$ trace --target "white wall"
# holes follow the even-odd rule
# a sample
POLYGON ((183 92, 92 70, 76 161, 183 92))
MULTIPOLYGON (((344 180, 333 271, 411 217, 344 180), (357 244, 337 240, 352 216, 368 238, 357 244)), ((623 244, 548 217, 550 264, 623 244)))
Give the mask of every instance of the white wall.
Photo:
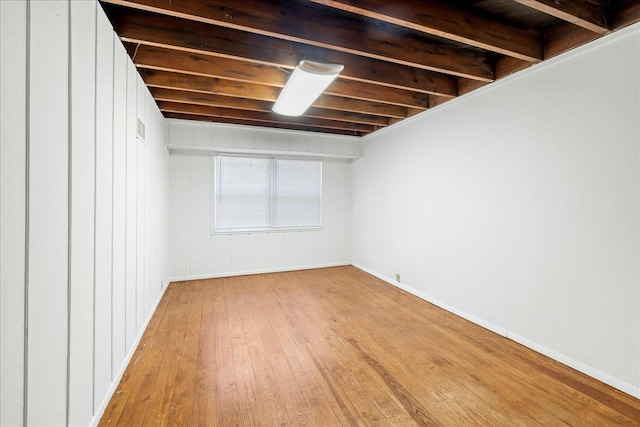
POLYGON ((26 164, 26 134, 27 130, 26 113, 26 85, 27 7, 25 2, 12 2, 0 1, 0 224, 0 421, 0 425, 21 425, 23 418, 24 345, 25 287, 25 229, 26 190, 25 186, 26 164))
POLYGON ((226 152, 247 150, 254 152, 304 152, 309 156, 321 157, 329 155, 351 157, 357 156, 361 146, 356 138, 317 135, 301 132, 292 132, 169 120, 168 125, 168 141, 171 147, 183 146, 198 148, 203 151, 186 149, 172 150, 170 155, 171 185, 170 195, 171 237, 171 277, 176 280, 335 265, 349 264, 350 196, 350 159, 323 158, 323 229, 319 231, 211 234, 212 178, 212 152, 205 149, 214 149, 226 152))
POLYGON ((364 144, 364 156, 353 164, 353 262, 394 283, 396 273, 401 275, 401 285, 458 313, 562 361, 634 395, 640 397, 640 313, 639 250, 640 32, 638 25, 498 83, 367 138, 364 144))
POLYGON ((124 369, 145 324, 167 284, 168 212, 168 153, 164 145, 164 120, 96 1, 0 1, 1 49, 0 79, 2 92, 0 115, 2 130, 0 190, 2 236, 0 257, 2 300, 2 339, 0 425, 88 425, 97 420, 124 369), (136 117, 146 122, 146 141, 136 139, 136 117))

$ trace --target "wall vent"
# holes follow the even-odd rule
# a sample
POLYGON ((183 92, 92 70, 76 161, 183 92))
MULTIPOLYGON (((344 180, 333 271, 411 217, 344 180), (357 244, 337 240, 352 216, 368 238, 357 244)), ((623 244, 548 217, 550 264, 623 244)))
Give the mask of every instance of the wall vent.
POLYGON ((137 121, 137 137, 140 138, 143 142, 145 139, 145 126, 143 122, 138 118, 137 121))

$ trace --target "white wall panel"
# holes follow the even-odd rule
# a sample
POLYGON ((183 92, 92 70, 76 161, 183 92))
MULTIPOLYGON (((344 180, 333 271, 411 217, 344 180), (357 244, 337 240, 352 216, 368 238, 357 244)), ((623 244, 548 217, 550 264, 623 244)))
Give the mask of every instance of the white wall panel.
MULTIPOLYGON (((212 212, 212 153, 204 151, 175 150, 171 154, 171 215, 170 228, 171 268, 170 275, 174 278, 203 277, 349 263, 347 222, 350 215, 350 160, 329 158, 323 160, 323 231, 211 234, 212 212)), ((261 150, 297 150, 308 142, 317 139, 317 146, 329 152, 338 150, 340 144, 354 145, 352 139, 339 137, 325 147, 323 142, 330 141, 329 137, 277 131, 256 130, 243 128, 196 124, 180 121, 169 121, 169 141, 185 145, 242 148, 261 150)), ((316 155, 322 157, 322 151, 316 155)))
POLYGON ((127 131, 127 69, 128 57, 123 45, 115 38, 114 43, 114 67, 113 132, 113 229, 112 240, 113 244, 112 255, 112 295, 113 301, 112 308, 113 312, 112 349, 112 378, 114 377, 125 359, 126 354, 125 297, 125 273, 126 253, 125 249, 126 205, 126 153, 127 131))
POLYGON ((280 235, 281 237, 282 233, 254 233, 248 235, 250 250, 250 257, 249 261, 251 270, 261 271, 269 269, 269 267, 276 265, 284 265, 278 262, 278 253, 282 251, 280 235))
POLYGON ((125 235, 125 280, 125 312, 126 346, 127 352, 130 351, 138 332, 136 325, 137 321, 136 311, 137 303, 137 195, 138 188, 137 179, 137 140, 136 136, 137 122, 137 72, 134 64, 128 60, 127 67, 127 117, 126 124, 127 128, 126 143, 126 212, 125 235))
POLYGON ((170 157, 170 173, 171 177, 170 186, 170 221, 171 225, 170 234, 170 243, 172 250, 170 260, 170 271, 177 276, 182 277, 190 276, 190 256, 191 250, 189 245, 190 239, 190 185, 191 181, 190 162, 190 154, 186 152, 175 152, 170 157))
POLYGON ((0 425, 96 425, 133 350, 141 327, 146 324, 168 278, 168 155, 166 151, 163 118, 120 43, 97 1, 0 1, 0 89, 2 93, 0 105, 0 218, 1 328, 2 338, 1 353, 0 425), (139 107, 150 128, 145 144, 136 140, 136 118, 139 107))
POLYGON ((638 27, 616 34, 445 105, 366 139, 363 158, 353 162, 353 261, 388 279, 400 273, 403 285, 553 357, 628 392, 640 397, 640 287, 639 278, 640 150, 640 32, 638 27))
POLYGON ((0 311, 2 318, 0 325, 0 340, 2 344, 0 351, 0 425, 20 425, 23 421, 24 338, 25 254, 25 216, 26 194, 25 182, 27 142, 26 137, 26 82, 27 8, 26 1, 0 2, 0 94, 0 208, 0 302, 0 311))
POLYGON ((192 153, 190 160, 190 175, 191 181, 190 185, 191 191, 190 204, 190 250, 191 254, 190 267, 190 275, 194 276, 207 275, 211 270, 211 257, 210 232, 205 232, 211 229, 211 216, 212 192, 211 183, 212 179, 211 170, 211 154, 204 152, 192 153))
POLYGON ((95 123, 95 65, 96 4, 92 2, 71 2, 71 94, 72 98, 71 159, 71 181, 72 194, 71 201, 70 284, 70 336, 69 409, 69 424, 75 426, 88 425, 93 415, 93 363, 94 301, 94 247, 95 123))
POLYGON ((145 156, 146 160, 145 165, 145 215, 144 219, 145 229, 145 244, 144 248, 145 270, 146 274, 145 279, 145 304, 144 308, 143 319, 146 319, 152 308, 155 299, 157 287, 155 279, 155 270, 151 253, 151 248, 153 244, 153 231, 155 227, 155 218, 153 206, 152 188, 155 186, 154 175, 154 151, 152 142, 155 136, 154 117, 152 113, 152 108, 155 104, 149 95, 145 84, 144 89, 145 119, 145 124, 148 128, 149 134, 149 143, 145 144, 145 156))
POLYGON ((95 407, 99 406, 111 383, 112 361, 111 341, 112 329, 112 216, 113 212, 112 197, 113 147, 113 52, 114 42, 111 24, 100 9, 97 17, 96 54, 96 162, 95 269, 95 302, 94 349, 95 407))
MULTIPOLYGON (((226 274, 232 272, 232 254, 230 250, 232 235, 221 235, 216 237, 216 239, 210 239, 211 251, 211 263, 213 270, 222 274, 226 274)), ((176 272, 176 275, 180 274, 179 268, 176 272)), ((188 276, 188 274, 184 274, 182 277, 188 276)))
MULTIPOLYGON (((145 256, 146 248, 145 237, 146 239, 146 226, 145 222, 146 214, 146 165, 147 159, 145 141, 138 137, 137 146, 137 215, 137 223, 138 223, 136 240, 137 260, 137 265, 136 270, 137 274, 136 307, 136 330, 138 334, 141 331, 145 317, 145 309, 147 298, 147 276, 146 267, 147 261, 145 256)), ((148 124, 146 120, 146 100, 145 95, 146 89, 143 80, 138 74, 136 77, 137 83, 137 117, 145 126, 145 132, 148 124)))
MULTIPOLYGON (((137 146, 137 163, 136 167, 137 175, 137 205, 136 209, 137 217, 136 254, 137 252, 136 263, 136 335, 141 331, 145 318, 145 303, 147 291, 145 286, 146 282, 146 273, 145 268, 146 264, 145 255, 145 237, 146 233, 144 220, 146 216, 145 210, 146 160, 145 149, 145 144, 142 140, 138 139, 136 144, 137 146)), ((139 88, 138 93, 140 97, 141 92, 139 88)))
POLYGON ((152 139, 154 143, 150 145, 152 172, 150 176, 150 199, 151 207, 149 211, 151 220, 150 261, 150 268, 153 274, 153 278, 151 282, 151 306, 153 306, 167 283, 167 258, 164 254, 168 248, 167 235, 168 237, 167 219, 169 214, 168 209, 168 191, 169 187, 168 176, 168 153, 164 143, 164 134, 165 130, 164 118, 157 108, 155 102, 147 91, 149 108, 153 131, 152 139))
MULTIPOLYGON (((282 265, 287 265, 293 268, 305 265, 302 263, 301 250, 302 245, 301 236, 306 232, 299 232, 295 233, 282 233, 283 243, 282 254, 283 258, 282 265)), ((339 245, 340 240, 338 237, 335 244, 339 245)), ((347 259, 346 257, 342 259, 347 259)))
POLYGON ((67 1, 48 1, 44 2, 32 2, 30 6, 29 87, 29 153, 28 186, 29 211, 28 226, 28 284, 27 425, 66 425, 67 368, 68 272, 68 239, 69 113, 68 109, 69 5, 67 1))
POLYGON ((207 141, 200 139, 197 141, 195 141, 194 136, 195 128, 198 126, 193 126, 186 122, 175 122, 168 126, 169 136, 169 141, 174 141, 178 144, 187 145, 206 145, 207 141))
POLYGON ((191 146, 204 150, 211 150, 216 149, 229 153, 247 150, 263 153, 274 152, 302 153, 322 157, 354 158, 360 156, 362 152, 362 144, 359 137, 330 135, 288 130, 282 130, 234 125, 167 119, 168 136, 167 143, 172 148, 181 146, 189 148, 191 146))
POLYGON ((169 258, 168 254, 169 246, 169 186, 170 182, 169 177, 169 153, 166 147, 165 118, 155 105, 153 109, 155 111, 157 132, 158 135, 154 146, 157 153, 155 163, 157 167, 154 193, 157 197, 155 210, 158 220, 156 227, 157 237, 155 249, 157 253, 156 262, 156 269, 158 273, 160 292, 164 292, 168 284, 169 264, 169 258))
MULTIPOLYGON (((150 227, 149 230, 149 242, 148 246, 149 268, 151 279, 149 283, 150 294, 148 315, 152 308, 161 288, 161 284, 157 271, 157 262, 156 251, 158 240, 159 210, 157 189, 161 182, 158 175, 159 152, 154 144, 149 144, 150 150, 149 167, 149 185, 147 187, 149 198, 149 206, 148 215, 150 227)), ((147 93, 149 117, 152 127, 152 140, 155 141, 164 131, 163 127, 158 128, 158 116, 152 111, 156 103, 147 93)))
MULTIPOLYGON (((231 244, 230 248, 231 258, 231 264, 232 272, 252 271, 251 260, 251 255, 250 234, 233 234, 231 237, 231 244)), ((217 235, 212 238, 216 239, 217 235)))
POLYGON ((302 232, 300 238, 301 243, 300 249, 301 265, 303 266, 314 265, 316 258, 317 254, 316 250, 318 237, 316 232, 302 232))
MULTIPOLYGON (((150 203, 150 189, 153 184, 151 180, 153 166, 151 161, 152 159, 150 144, 144 143, 144 156, 145 162, 143 196, 144 210, 143 223, 145 224, 143 242, 143 251, 144 269, 145 275, 143 288, 144 296, 143 311, 142 316, 143 322, 151 307, 151 300, 153 293, 152 284, 153 274, 150 263, 150 251, 151 237, 150 233, 152 225, 151 214, 152 206, 150 203)), ((153 123, 149 113, 149 100, 146 95, 147 90, 145 85, 140 87, 143 93, 142 102, 145 113, 143 113, 146 130, 152 141, 153 133, 153 123)))
MULTIPOLYGON (((213 128, 206 126, 196 126, 194 127, 188 127, 187 129, 191 130, 193 134, 193 145, 201 145, 206 146, 211 144, 212 140, 213 128)), ((187 141, 189 140, 185 138, 187 141)))

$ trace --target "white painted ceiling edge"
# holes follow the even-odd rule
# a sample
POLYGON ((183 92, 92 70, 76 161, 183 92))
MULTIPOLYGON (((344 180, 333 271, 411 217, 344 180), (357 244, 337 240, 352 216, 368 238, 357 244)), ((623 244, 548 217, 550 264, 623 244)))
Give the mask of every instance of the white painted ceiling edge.
POLYGON ((474 97, 496 89, 511 82, 537 72, 548 67, 552 67, 558 64, 597 48, 629 36, 640 30, 640 23, 636 23, 621 30, 611 33, 600 38, 550 59, 534 65, 528 68, 463 95, 459 96, 448 102, 427 110, 389 126, 360 138, 363 143, 368 140, 398 129, 415 121, 424 119, 430 115, 437 113, 474 97))

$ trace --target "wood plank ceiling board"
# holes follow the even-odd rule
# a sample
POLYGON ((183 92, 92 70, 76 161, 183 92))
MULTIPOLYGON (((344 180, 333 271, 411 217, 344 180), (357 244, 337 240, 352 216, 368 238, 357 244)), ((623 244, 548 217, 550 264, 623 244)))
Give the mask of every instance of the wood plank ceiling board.
POLYGON ((165 117, 363 136, 434 107, 626 26, 640 21, 640 2, 632 0, 591 0, 579 2, 567 0, 403 0, 392 2, 380 0, 252 0, 233 1, 213 0, 100 0, 101 4, 165 117), (300 118, 279 116, 270 110, 291 72, 301 60, 343 64, 344 71, 300 118))

